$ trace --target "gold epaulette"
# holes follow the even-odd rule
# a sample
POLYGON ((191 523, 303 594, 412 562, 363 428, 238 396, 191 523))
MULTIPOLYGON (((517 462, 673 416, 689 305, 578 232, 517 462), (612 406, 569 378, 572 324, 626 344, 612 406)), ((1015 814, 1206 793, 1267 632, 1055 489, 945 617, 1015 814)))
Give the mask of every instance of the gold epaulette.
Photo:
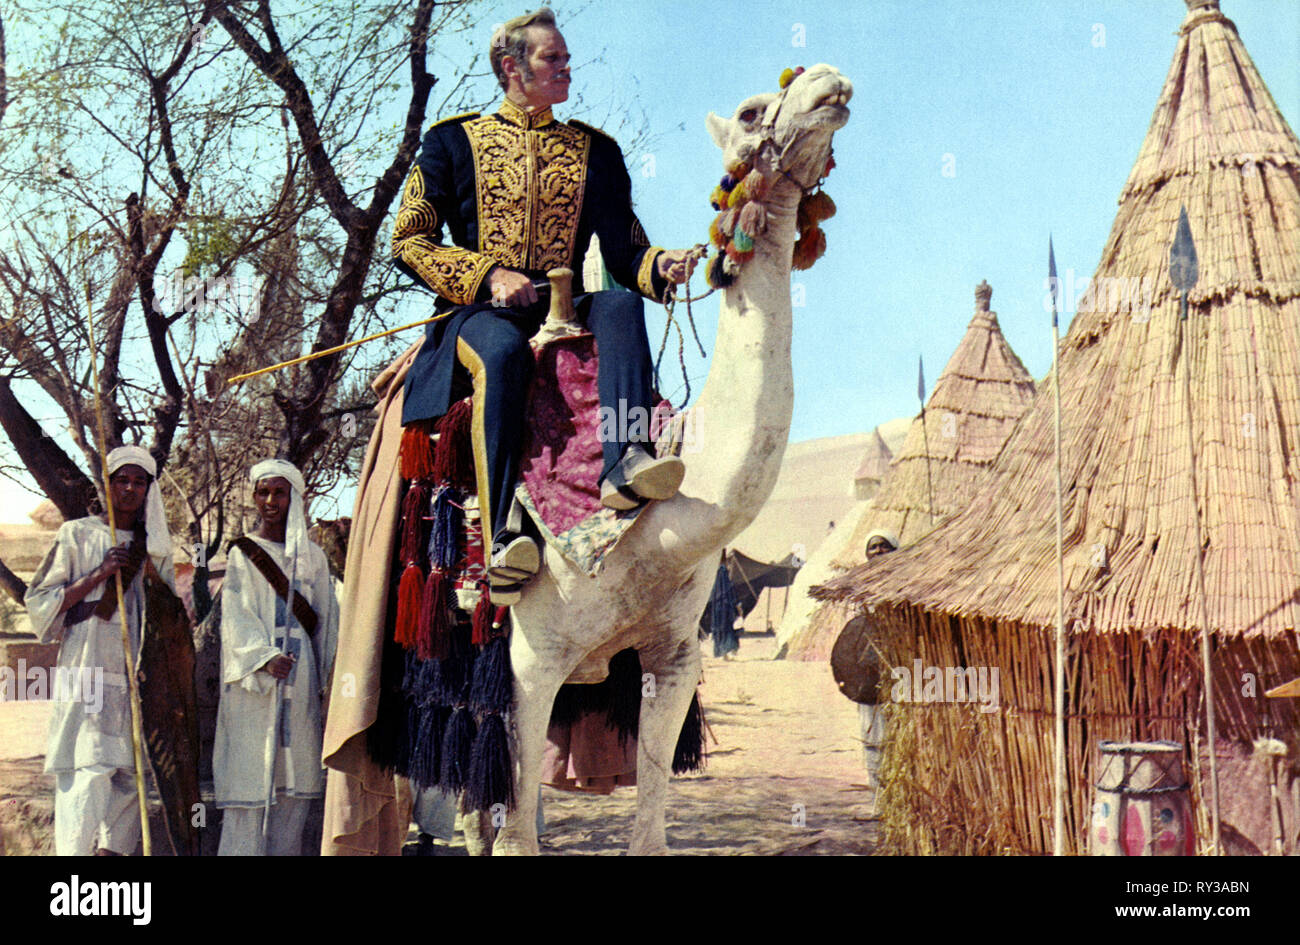
POLYGON ((571 119, 566 123, 588 133, 602 137, 616 143, 614 138, 606 132, 601 129, 580 120, 575 119, 571 119))
POLYGON ((479 116, 481 112, 466 112, 440 119, 430 126, 430 129, 451 123, 465 121, 479 116))

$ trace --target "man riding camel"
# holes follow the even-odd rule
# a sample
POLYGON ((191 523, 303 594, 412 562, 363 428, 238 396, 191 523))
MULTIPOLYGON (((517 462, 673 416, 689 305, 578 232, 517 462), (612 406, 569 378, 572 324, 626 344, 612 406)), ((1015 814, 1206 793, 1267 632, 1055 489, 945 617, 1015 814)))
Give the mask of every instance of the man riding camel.
MULTIPOLYGON (((438 293, 437 309, 447 316, 432 324, 406 381, 402 424, 442 417, 453 401, 453 382, 467 372, 473 383, 472 438, 485 533, 492 536, 489 579, 494 603, 514 603, 521 587, 540 567, 540 552, 534 540, 507 527, 523 446, 526 399, 534 361, 528 340, 542 324, 548 308, 538 295, 549 269, 575 266, 595 234, 607 268, 615 280, 638 294, 618 290, 587 293, 575 285, 574 309, 594 335, 599 359, 597 384, 601 407, 619 416, 648 415, 654 404, 653 375, 641 296, 661 300, 669 284, 686 282, 693 259, 691 252, 652 247, 632 208, 629 177, 618 144, 602 132, 580 122, 559 122, 550 107, 568 100, 570 80, 569 53, 550 10, 544 9, 506 22, 492 37, 491 61, 506 98, 494 115, 464 114, 438 121, 426 134, 419 159, 408 180, 394 229, 393 253, 399 267, 438 293)), ((647 434, 632 424, 615 424, 616 434, 602 442, 601 503, 610 509, 627 510, 646 500, 671 498, 680 485, 685 469, 677 457, 654 458, 647 434)))

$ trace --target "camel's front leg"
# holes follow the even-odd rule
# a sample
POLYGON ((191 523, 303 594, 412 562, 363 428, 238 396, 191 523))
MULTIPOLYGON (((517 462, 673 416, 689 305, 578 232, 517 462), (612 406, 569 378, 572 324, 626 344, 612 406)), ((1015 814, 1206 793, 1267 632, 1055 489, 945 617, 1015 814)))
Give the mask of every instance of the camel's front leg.
POLYGON ((514 731, 515 765, 515 809, 507 813, 504 825, 498 833, 493 848, 493 855, 538 855, 537 835, 537 810, 542 761, 550 715, 558 689, 573 667, 566 662, 553 662, 550 654, 543 656, 533 652, 517 631, 511 647, 515 678, 514 731))
POLYGON ((668 785, 675 747, 700 676, 701 664, 698 645, 692 628, 691 638, 668 646, 663 654, 650 650, 642 650, 643 694, 640 715, 637 772, 637 814, 629 850, 630 855, 667 854, 665 818, 668 785))

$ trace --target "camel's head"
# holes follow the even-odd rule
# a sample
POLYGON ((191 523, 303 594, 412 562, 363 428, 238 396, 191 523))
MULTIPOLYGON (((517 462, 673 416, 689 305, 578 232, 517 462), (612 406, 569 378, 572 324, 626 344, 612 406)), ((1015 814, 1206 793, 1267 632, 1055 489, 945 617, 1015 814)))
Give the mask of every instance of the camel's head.
POLYGON ((853 94, 851 82, 832 66, 819 64, 799 74, 782 91, 755 95, 743 101, 729 120, 710 113, 706 120, 711 136, 724 153, 724 166, 729 169, 744 163, 766 174, 784 173, 807 190, 823 175, 830 152, 832 135, 848 121, 847 103, 853 94))

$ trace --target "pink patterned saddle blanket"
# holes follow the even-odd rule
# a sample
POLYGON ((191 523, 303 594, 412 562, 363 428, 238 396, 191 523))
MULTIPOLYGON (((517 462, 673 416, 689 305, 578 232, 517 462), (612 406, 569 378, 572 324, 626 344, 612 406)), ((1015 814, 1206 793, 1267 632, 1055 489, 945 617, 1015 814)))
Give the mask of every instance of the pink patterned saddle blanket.
POLYGON ((645 506, 620 513, 601 506, 598 481, 604 465, 601 434, 614 435, 613 424, 649 424, 649 437, 657 443, 660 455, 680 451, 680 437, 675 437, 674 410, 662 400, 648 417, 601 415, 597 384, 598 359, 593 334, 582 334, 550 340, 538 350, 526 418, 526 435, 517 490, 519 501, 539 525, 546 540, 590 575, 599 574, 604 558, 635 521, 645 506))

